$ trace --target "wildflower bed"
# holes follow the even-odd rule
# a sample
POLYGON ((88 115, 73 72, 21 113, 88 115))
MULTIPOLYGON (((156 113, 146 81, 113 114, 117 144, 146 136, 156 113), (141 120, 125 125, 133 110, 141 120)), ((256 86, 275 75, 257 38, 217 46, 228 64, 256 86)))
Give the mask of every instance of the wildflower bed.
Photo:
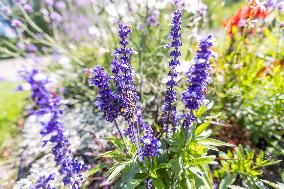
POLYGON ((46 0, 37 2, 17 0, 12 2, 6 1, 0 2, 0 14, 14 31, 16 39, 2 38, 0 50, 3 57, 20 56, 33 60, 35 66, 22 67, 18 75, 26 82, 18 87, 19 94, 23 91, 31 91, 30 100, 25 110, 26 122, 21 135, 24 139, 20 145, 19 160, 19 170, 13 187, 22 189, 85 188, 206 188, 283 188, 283 181, 283 116, 284 84, 283 75, 284 50, 283 41, 284 1, 266 1, 252 0, 243 4, 231 18, 224 19, 223 28, 216 31, 214 20, 214 7, 222 8, 235 3, 230 1, 220 4, 209 1, 184 1, 180 0, 139 2, 133 1, 63 1, 46 0), (53 63, 43 66, 37 57, 51 54, 53 63))

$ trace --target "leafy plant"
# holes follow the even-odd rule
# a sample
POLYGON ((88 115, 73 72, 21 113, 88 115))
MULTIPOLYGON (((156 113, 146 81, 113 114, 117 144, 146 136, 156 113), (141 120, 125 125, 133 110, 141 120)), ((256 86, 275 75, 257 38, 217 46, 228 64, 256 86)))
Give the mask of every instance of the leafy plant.
POLYGON ((223 189, 228 188, 228 186, 233 184, 238 178, 244 181, 244 185, 250 188, 255 189, 261 188, 266 188, 260 177, 263 174, 262 169, 263 167, 273 165, 282 161, 280 160, 273 160, 265 158, 264 152, 260 151, 256 156, 255 151, 248 148, 244 148, 240 145, 234 151, 230 151, 230 150, 226 153, 220 151, 219 156, 220 163, 222 167, 214 172, 214 175, 218 178, 222 178, 218 189, 223 189))
POLYGON ((24 107, 26 103, 25 99, 27 95, 27 93, 16 93, 15 89, 17 85, 9 82, 2 82, 4 83, 0 83, 1 99, 0 97, 0 110, 1 108, 0 117, 0 148, 4 144, 6 140, 16 135, 17 130, 15 124, 14 124, 20 116, 24 107))
MULTIPOLYGON (((245 145, 250 143, 263 150, 265 150, 274 155, 279 155, 283 154, 283 118, 282 114, 283 106, 283 59, 283 43, 279 43, 282 39, 282 34, 274 26, 281 23, 281 17, 275 16, 273 22, 266 22, 265 24, 272 27, 260 27, 258 34, 250 35, 245 32, 241 34, 236 33, 233 37, 228 36, 228 41, 225 43, 218 61, 216 75, 214 85, 214 91, 212 90, 212 96, 215 100, 216 104, 214 111, 221 112, 220 118, 240 132, 247 132, 249 137, 245 140, 238 140, 238 134, 234 135, 233 129, 227 129, 224 135, 227 139, 237 144, 241 143, 245 145), (233 138, 228 138, 229 134, 233 138)), ((248 21, 247 25, 252 24, 248 21)), ((217 136, 220 133, 218 129, 217 136)))
MULTIPOLYGON (((147 158, 143 161, 139 160, 134 147, 132 147, 129 156, 122 152, 126 150, 121 139, 113 139, 109 140, 117 148, 113 151, 107 152, 102 156, 112 158, 115 162, 113 166, 108 173, 108 181, 118 181, 114 188, 125 188, 129 189, 134 188, 144 188, 144 180, 153 180, 153 186, 160 189, 165 188, 204 188, 208 189, 213 188, 213 181, 210 171, 209 164, 214 163, 215 156, 209 154, 209 150, 218 151, 216 147, 223 146, 233 146, 209 137, 211 132, 207 129, 210 124, 210 120, 204 120, 203 123, 194 125, 190 128, 187 142, 185 144, 186 131, 184 128, 180 127, 171 138, 162 140, 161 143, 160 155, 157 157, 147 158)), ((197 112, 196 116, 200 117, 205 113, 204 110, 201 114, 197 112)), ((202 108, 206 110, 203 106, 202 108)))

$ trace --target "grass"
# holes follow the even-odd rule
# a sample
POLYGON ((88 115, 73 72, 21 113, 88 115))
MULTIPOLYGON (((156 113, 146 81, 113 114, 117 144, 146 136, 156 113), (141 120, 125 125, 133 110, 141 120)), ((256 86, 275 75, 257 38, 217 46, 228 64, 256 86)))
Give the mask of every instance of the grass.
POLYGON ((15 90, 17 86, 17 84, 16 83, 8 82, 0 82, 0 89, 1 93, 0 98, 0 151, 5 145, 5 143, 15 137, 17 133, 17 127, 15 123, 20 117, 26 102, 26 98, 28 93, 24 92, 18 92, 15 90))

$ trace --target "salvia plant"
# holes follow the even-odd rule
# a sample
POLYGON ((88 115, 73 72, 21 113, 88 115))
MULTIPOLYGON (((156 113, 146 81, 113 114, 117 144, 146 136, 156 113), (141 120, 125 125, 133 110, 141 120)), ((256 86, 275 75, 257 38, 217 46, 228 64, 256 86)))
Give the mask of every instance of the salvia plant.
MULTIPOLYGON (((139 103, 139 98, 134 79, 134 71, 131 65, 131 56, 136 54, 135 50, 129 46, 128 38, 131 32, 131 27, 122 23, 119 24, 120 48, 115 49, 111 66, 113 77, 106 73, 103 67, 98 66, 94 68, 90 83, 97 87, 100 95, 94 103, 104 114, 105 119, 109 122, 114 124, 121 139, 110 139, 119 149, 106 153, 102 156, 110 156, 117 161, 109 171, 109 181, 117 180, 115 187, 122 188, 132 188, 136 187, 157 188, 197 187, 212 188, 213 184, 212 179, 209 174, 209 163, 214 161, 214 156, 207 155, 209 149, 217 150, 214 146, 227 145, 219 141, 208 138, 209 134, 205 132, 210 123, 210 120, 201 121, 202 115, 206 110, 206 100, 205 93, 207 86, 210 82, 210 62, 215 56, 211 49, 213 45, 213 37, 210 35, 200 41, 199 48, 194 59, 195 64, 187 71, 188 87, 181 95, 180 99, 184 106, 185 110, 179 114, 176 105, 179 99, 179 95, 175 89, 178 85, 176 67, 180 65, 181 47, 181 30, 182 10, 176 10, 173 15, 169 37, 171 41, 164 47, 173 49, 170 53, 171 58, 169 65, 167 88, 161 109, 163 129, 159 133, 155 133, 152 127, 144 121, 142 107, 139 103)), ((40 133, 43 137, 43 145, 53 144, 51 151, 53 155, 64 185, 74 188, 79 188, 83 179, 81 173, 86 170, 86 166, 74 158, 69 148, 70 144, 64 128, 64 124, 60 119, 63 113, 60 107, 62 103, 60 96, 48 90, 48 85, 51 81, 37 70, 33 69, 21 72, 22 77, 29 83, 36 108, 32 113, 38 117, 42 126, 40 133)), ((32 188, 52 188, 50 182, 54 179, 56 172, 49 175, 43 175, 39 177, 36 183, 32 188)))
POLYGON ((106 120, 114 124, 121 139, 113 138, 108 139, 118 148, 116 150, 104 153, 103 157, 112 157, 115 161, 113 166, 109 171, 108 181, 115 181, 115 188, 145 188, 149 189, 154 188, 213 188, 213 182, 210 174, 209 163, 214 162, 214 156, 208 154, 209 149, 217 150, 215 146, 228 145, 220 141, 214 139, 208 138, 210 134, 206 130, 210 123, 210 120, 201 120, 206 110, 206 100, 205 93, 207 86, 210 82, 210 62, 215 56, 211 49, 213 45, 213 37, 210 35, 201 40, 199 44, 199 48, 194 59, 194 65, 188 70, 187 77, 188 87, 180 96, 175 89, 178 84, 176 67, 181 64, 179 58, 181 55, 180 47, 182 46, 181 37, 181 30, 182 10, 176 10, 173 15, 171 26, 172 26, 169 37, 172 40, 165 46, 172 49, 170 55, 172 58, 169 63, 170 69, 168 75, 169 78, 166 84, 167 88, 162 106, 162 119, 163 129, 158 133, 154 133, 153 128, 146 123, 143 118, 143 110, 139 102, 139 97, 136 90, 134 78, 134 71, 131 66, 131 56, 136 54, 133 48, 129 47, 129 43, 127 39, 131 32, 131 27, 122 23, 119 24, 120 48, 116 49, 113 55, 113 60, 111 65, 112 71, 112 76, 107 73, 103 67, 96 66, 93 71, 93 76, 90 80, 91 85, 96 86, 100 94, 97 98, 94 104, 103 112, 106 120), (176 103, 180 100, 184 105, 184 110, 178 114, 176 103))

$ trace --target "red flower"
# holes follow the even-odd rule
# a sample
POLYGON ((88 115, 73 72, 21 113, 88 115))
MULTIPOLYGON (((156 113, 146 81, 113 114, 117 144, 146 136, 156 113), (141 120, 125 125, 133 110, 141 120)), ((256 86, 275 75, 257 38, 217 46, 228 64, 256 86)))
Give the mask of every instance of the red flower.
POLYGON ((268 16, 269 13, 268 10, 259 5, 255 5, 257 4, 253 1, 251 1, 248 7, 242 7, 238 9, 233 17, 226 19, 223 23, 224 27, 228 28, 227 29, 227 33, 228 35, 232 35, 233 28, 235 27, 239 29, 240 31, 242 30, 244 25, 243 23, 247 21, 249 18, 253 20, 256 19, 263 19, 268 16))

